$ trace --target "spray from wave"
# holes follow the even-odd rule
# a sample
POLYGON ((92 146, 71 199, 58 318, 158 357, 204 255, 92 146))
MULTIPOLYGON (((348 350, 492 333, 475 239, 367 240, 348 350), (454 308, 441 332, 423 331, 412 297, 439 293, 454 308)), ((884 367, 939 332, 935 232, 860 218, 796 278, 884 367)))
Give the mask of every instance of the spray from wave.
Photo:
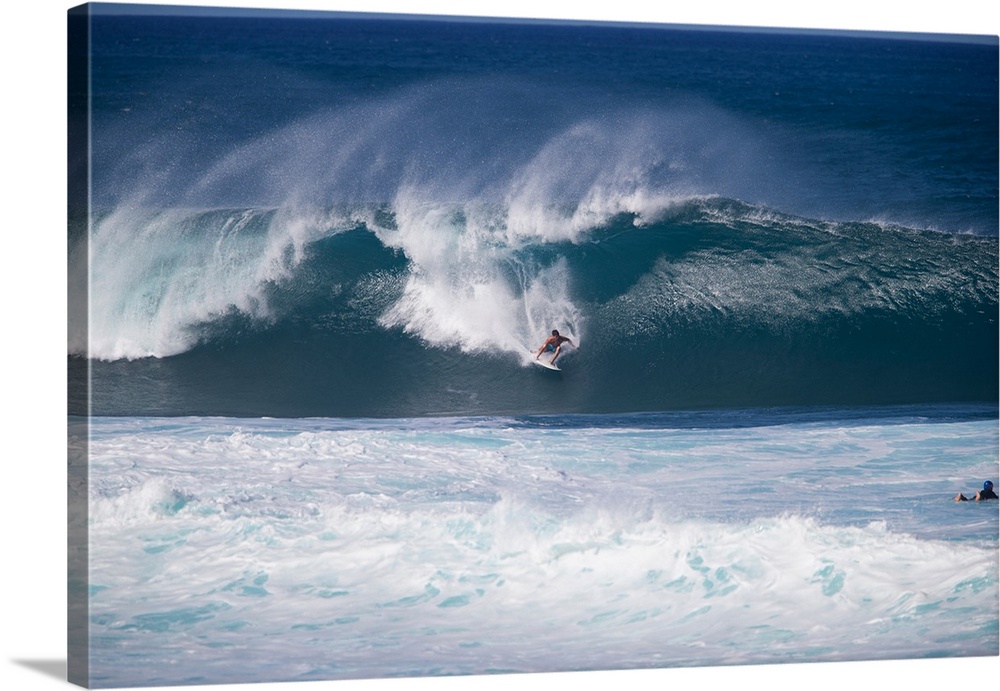
MULTIPOLYGON (((272 287, 286 285, 318 242, 362 225, 408 262, 403 293, 381 320, 383 327, 398 327, 434 346, 457 346, 470 353, 495 348, 518 354, 555 326, 582 340, 585 319, 569 294, 572 277, 557 252, 540 259, 526 250, 581 243, 619 214, 631 214, 640 225, 656 218, 677 200, 720 189, 723 181, 739 189, 751 138, 732 118, 706 106, 679 106, 673 111, 641 112, 594 105, 582 119, 565 103, 539 127, 538 90, 517 84, 453 83, 407 90, 381 102, 320 113, 239 146, 207 165, 194 156, 189 180, 164 190, 160 175, 126 181, 109 169, 101 188, 128 191, 92 223, 89 256, 77 258, 77 271, 89 269, 92 300, 89 344, 75 337, 70 351, 102 359, 164 357, 184 352, 199 344, 199 326, 235 314, 263 326, 279 313, 269 296, 272 287)), ((170 166, 150 160, 145 167, 157 171, 170 166)))
MULTIPOLYGON (((381 101, 356 104, 307 117, 193 167, 185 185, 161 191, 139 179, 92 221, 89 254, 76 263, 91 281, 90 331, 73 340, 71 352, 114 363, 225 350, 228 370, 194 357, 169 377, 225 393, 247 377, 260 382, 259 401, 228 411, 235 414, 405 415, 455 412, 658 410, 680 406, 878 403, 993 399, 996 367, 997 238, 927 231, 881 222, 826 219, 790 214, 818 176, 784 164, 783 150, 765 130, 705 104, 681 101, 656 109, 598 100, 585 110, 535 87, 452 83, 405 90, 381 101), (556 393, 512 379, 510 364, 528 367, 530 353, 554 327, 581 346, 574 385, 556 393), (371 363, 379 362, 378 392, 373 394, 371 363)), ((171 413, 187 393, 120 390, 114 384, 98 402, 153 400, 149 412, 171 413)), ((141 382, 122 370, 114 381, 141 382)))

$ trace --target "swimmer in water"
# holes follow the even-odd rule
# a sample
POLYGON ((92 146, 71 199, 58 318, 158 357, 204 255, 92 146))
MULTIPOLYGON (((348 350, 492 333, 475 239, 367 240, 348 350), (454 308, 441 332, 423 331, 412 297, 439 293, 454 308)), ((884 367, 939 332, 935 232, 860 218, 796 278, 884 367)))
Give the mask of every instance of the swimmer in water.
MULTIPOLYGON (((976 492, 972 500, 976 501, 991 500, 998 499, 998 495, 993 491, 993 482, 988 480, 984 482, 983 489, 976 492)), ((967 501, 971 500, 960 493, 955 497, 955 501, 967 501)))

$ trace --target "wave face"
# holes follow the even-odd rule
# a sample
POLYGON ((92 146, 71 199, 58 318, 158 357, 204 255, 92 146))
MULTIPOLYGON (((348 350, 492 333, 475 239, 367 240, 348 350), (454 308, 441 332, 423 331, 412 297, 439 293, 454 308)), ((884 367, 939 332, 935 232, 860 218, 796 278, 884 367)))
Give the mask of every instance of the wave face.
MULTIPOLYGON (((220 400, 197 410, 210 412, 243 386, 253 401, 225 412, 284 414, 288 405, 298 414, 403 416, 432 413, 597 412, 721 405, 871 404, 947 400, 991 400, 996 380, 997 245, 995 239, 916 231, 867 223, 820 222, 792 217, 723 198, 680 200, 649 212, 617 211, 592 227, 578 220, 579 211, 544 210, 550 217, 520 234, 508 208, 405 202, 398 207, 292 216, 280 209, 157 214, 140 222, 150 233, 126 233, 133 255, 147 261, 93 265, 91 345, 95 372, 131 392, 141 390, 143 374, 184 384, 138 396, 154 412, 174 412, 153 396, 189 401, 182 389, 195 379, 220 400), (529 348, 535 347, 556 327, 580 347, 566 351, 562 376, 533 368, 529 348)), ((119 219, 110 217, 97 227, 112 236, 119 219)))
POLYGON ((608 28, 342 21, 276 23, 265 37, 251 20, 221 20, 193 33, 185 20, 95 19, 95 96, 94 213, 86 241, 71 239, 71 284, 89 283, 89 324, 70 332, 70 354, 91 359, 93 413, 372 416, 660 410, 683 407, 894 403, 997 400, 996 119, 965 116, 995 112, 995 47, 925 44, 773 37, 628 31, 630 43, 608 28), (534 368, 528 354, 555 327, 574 341, 559 375, 534 368), (908 85, 916 57, 927 63, 921 92, 941 95, 918 109, 908 85), (790 102, 745 86, 767 73, 798 95, 790 102), (789 50, 805 51, 800 72, 776 68, 789 50), (177 73, 165 76, 153 58, 170 49, 177 73), (248 99, 246 60, 253 60, 256 89, 248 99), (538 57, 537 45, 547 45, 559 64, 538 57), (703 62, 705 49, 718 50, 712 69, 703 62), (378 54, 378 39, 392 40, 393 51, 378 54))

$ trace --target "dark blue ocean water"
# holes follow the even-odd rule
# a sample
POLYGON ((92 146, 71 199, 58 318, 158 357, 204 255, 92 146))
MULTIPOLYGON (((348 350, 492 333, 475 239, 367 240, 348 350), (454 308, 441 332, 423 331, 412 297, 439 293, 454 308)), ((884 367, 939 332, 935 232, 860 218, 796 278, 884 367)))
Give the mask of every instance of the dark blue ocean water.
POLYGON ((114 16, 101 5, 92 18, 93 212, 88 244, 71 237, 71 271, 89 272, 90 328, 70 333, 74 369, 89 355, 92 411, 112 415, 357 416, 372 417, 657 411, 677 409, 989 402, 997 401, 998 52, 996 39, 949 41, 869 36, 766 34, 607 25, 451 22, 330 15, 330 19, 114 16), (574 339, 557 374, 530 365, 528 355, 554 327, 574 339))

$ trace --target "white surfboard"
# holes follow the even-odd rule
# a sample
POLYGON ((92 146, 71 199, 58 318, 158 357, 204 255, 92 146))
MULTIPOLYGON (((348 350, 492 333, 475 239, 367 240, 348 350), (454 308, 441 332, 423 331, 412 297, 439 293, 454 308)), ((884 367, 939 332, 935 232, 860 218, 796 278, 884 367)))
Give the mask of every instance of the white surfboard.
POLYGON ((549 362, 550 357, 550 353, 544 353, 541 358, 532 358, 532 362, 537 365, 541 366, 547 369, 555 371, 561 371, 559 367, 549 362))

